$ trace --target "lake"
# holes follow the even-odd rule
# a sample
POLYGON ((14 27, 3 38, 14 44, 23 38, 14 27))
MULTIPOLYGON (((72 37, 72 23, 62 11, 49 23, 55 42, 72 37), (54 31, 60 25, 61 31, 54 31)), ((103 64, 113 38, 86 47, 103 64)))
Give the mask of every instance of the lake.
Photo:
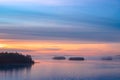
POLYGON ((9 67, 0 66, 0 80, 120 80, 120 62, 118 61, 106 61, 94 60, 78 61, 72 61, 64 60, 66 61, 49 60, 39 60, 39 62, 38 62, 33 65, 24 65, 20 66, 20 65, 13 66, 7 65, 9 67))

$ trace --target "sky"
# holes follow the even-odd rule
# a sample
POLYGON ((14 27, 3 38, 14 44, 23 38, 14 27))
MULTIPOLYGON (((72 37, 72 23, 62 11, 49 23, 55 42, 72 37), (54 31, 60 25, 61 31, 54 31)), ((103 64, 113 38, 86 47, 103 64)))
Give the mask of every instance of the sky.
POLYGON ((118 0, 67 0, 0 0, 0 51, 15 51, 36 55, 40 54, 63 55, 77 55, 88 56, 109 55, 119 55, 120 53, 119 46, 120 48, 120 14, 120 5, 119 7, 120 1, 118 0))

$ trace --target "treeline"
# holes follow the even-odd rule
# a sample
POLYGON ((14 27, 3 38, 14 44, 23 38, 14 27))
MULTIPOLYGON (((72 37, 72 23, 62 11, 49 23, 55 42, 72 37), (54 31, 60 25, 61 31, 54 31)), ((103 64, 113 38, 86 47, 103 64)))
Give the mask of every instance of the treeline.
POLYGON ((0 64, 12 64, 10 63, 14 64, 27 63, 33 64, 35 62, 31 59, 33 58, 29 55, 23 55, 21 54, 16 52, 16 53, 2 52, 0 54, 0 64))

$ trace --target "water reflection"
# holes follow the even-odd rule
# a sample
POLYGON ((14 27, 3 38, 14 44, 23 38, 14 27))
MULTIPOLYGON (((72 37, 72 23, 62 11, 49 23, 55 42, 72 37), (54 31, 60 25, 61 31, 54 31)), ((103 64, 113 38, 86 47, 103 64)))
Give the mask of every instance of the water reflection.
POLYGON ((44 60, 40 60, 40 63, 36 63, 32 66, 33 65, 15 65, 13 66, 9 65, 5 66, 1 65, 0 68, 0 80, 120 80, 120 75, 119 77, 120 71, 120 63, 115 61, 81 61, 83 62, 79 61, 62 61, 44 60))
POLYGON ((32 64, 5 64, 7 65, 3 64, 5 65, 0 65, 0 77, 1 75, 0 80, 21 80, 25 79, 25 75, 24 77, 25 74, 27 78, 30 76, 29 74, 32 67, 32 64))
POLYGON ((120 63, 118 62, 114 62, 110 61, 112 62, 96 61, 85 61, 81 62, 80 60, 79 62, 77 61, 72 62, 74 61, 41 61, 40 64, 35 64, 32 69, 31 72, 32 75, 32 79, 30 80, 120 80, 120 75, 119 77, 120 71, 119 73, 120 69, 120 65, 119 67, 120 63), (105 69, 104 67, 105 65, 105 69))

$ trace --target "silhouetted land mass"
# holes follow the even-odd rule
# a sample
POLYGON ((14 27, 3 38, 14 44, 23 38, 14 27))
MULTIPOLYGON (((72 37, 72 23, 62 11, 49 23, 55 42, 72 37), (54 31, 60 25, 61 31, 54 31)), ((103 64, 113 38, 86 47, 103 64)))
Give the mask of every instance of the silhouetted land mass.
POLYGON ((113 58, 111 57, 103 57, 102 60, 113 60, 113 58))
POLYGON ((63 60, 67 59, 63 56, 56 56, 52 58, 55 60, 63 60))
POLYGON ((105 60, 120 60, 120 55, 115 55, 117 56, 109 56, 103 57, 100 59, 105 60))
POLYGON ((70 57, 69 60, 78 61, 82 61, 86 59, 83 57, 70 57))
POLYGON ((118 59, 120 59, 120 55, 118 55, 114 56, 118 59))
POLYGON ((19 53, 11 53, 5 52, 1 52, 0 55, 0 64, 33 64, 34 62, 31 57, 30 55, 23 55, 19 53))

